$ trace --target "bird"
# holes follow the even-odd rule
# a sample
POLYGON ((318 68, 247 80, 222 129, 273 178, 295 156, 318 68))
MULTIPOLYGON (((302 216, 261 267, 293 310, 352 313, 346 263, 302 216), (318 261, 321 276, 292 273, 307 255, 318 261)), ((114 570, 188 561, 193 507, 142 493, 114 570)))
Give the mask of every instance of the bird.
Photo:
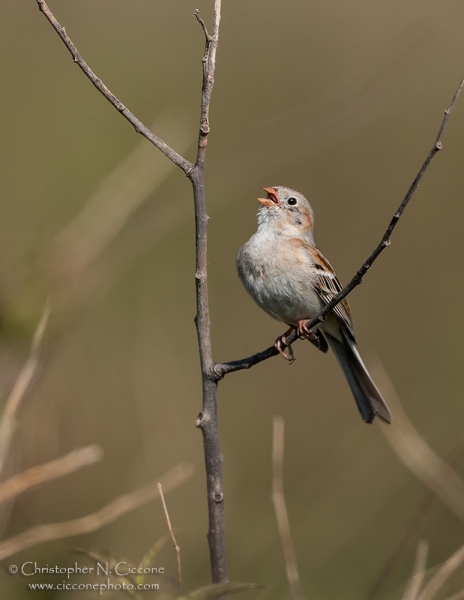
POLYGON ((358 351, 353 326, 351 311, 346 298, 340 301, 329 313, 323 321, 315 325, 311 331, 306 328, 306 323, 320 312, 343 287, 329 262, 317 248, 314 241, 314 213, 308 201, 303 194, 285 186, 264 187, 267 197, 257 199, 260 203, 257 230, 237 253, 236 264, 238 275, 247 292, 258 305, 273 318, 288 325, 289 329, 274 342, 279 353, 292 363, 294 359, 293 349, 287 342, 287 335, 297 330, 299 337, 308 339, 325 354, 331 348, 345 376, 364 422, 371 424, 376 416, 388 424, 392 421, 391 412, 371 377, 358 351))

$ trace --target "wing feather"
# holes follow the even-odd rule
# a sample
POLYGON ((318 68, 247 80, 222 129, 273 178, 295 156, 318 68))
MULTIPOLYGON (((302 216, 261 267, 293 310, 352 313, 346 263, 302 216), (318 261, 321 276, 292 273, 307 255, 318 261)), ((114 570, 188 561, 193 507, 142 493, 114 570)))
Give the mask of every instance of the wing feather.
MULTIPOLYGON (((318 249, 314 248, 315 251, 313 255, 315 260, 315 265, 317 273, 316 286, 316 291, 324 303, 328 304, 338 292, 340 292, 343 288, 331 265, 318 249)), ((343 323, 354 340, 355 340, 351 311, 347 300, 345 298, 332 309, 334 313, 343 323)))

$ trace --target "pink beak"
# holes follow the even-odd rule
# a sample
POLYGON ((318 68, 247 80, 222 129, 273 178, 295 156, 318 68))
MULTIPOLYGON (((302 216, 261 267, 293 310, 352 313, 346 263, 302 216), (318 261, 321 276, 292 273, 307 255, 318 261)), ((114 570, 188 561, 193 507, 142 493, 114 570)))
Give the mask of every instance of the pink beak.
POLYGON ((276 191, 274 188, 270 187, 264 187, 263 190, 268 194, 268 198, 264 199, 265 198, 257 198, 258 202, 260 202, 263 206, 267 207, 271 207, 277 205, 279 205, 279 200, 277 196, 276 191))

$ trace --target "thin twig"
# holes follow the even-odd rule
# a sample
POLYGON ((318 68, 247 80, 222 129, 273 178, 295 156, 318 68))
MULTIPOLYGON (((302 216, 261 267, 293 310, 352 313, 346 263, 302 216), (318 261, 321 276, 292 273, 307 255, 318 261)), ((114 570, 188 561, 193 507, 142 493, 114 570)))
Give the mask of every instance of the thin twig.
MULTIPOLYGON (((362 283, 363 277, 383 250, 390 245, 390 237, 399 220, 416 190, 431 161, 438 151, 442 149, 442 137, 451 112, 464 86, 464 77, 460 83, 452 99, 450 104, 446 110, 436 138, 430 151, 415 177, 397 210, 394 214, 378 245, 358 270, 347 286, 337 294, 333 298, 316 316, 309 320, 306 326, 309 330, 325 319, 329 312, 357 286, 362 283)), ((231 372, 249 368, 279 353, 273 345, 263 351, 243 359, 214 365, 215 374, 220 378, 231 372)), ((298 334, 294 332, 286 337, 288 344, 292 344, 298 338, 298 334)))
MULTIPOLYGON (((123 515, 143 505, 159 496, 158 483, 153 482, 133 492, 119 497, 98 511, 80 518, 59 523, 39 525, 8 539, 0 543, 0 560, 40 543, 93 532, 114 521, 123 515)), ((181 463, 164 475, 161 479, 164 490, 170 491, 191 477, 193 473, 193 466, 187 463, 181 463)))
POLYGON ((273 467, 272 490, 272 498, 282 547, 284 555, 287 578, 291 594, 294 600, 304 600, 305 598, 301 587, 297 564, 295 551, 291 534, 289 521, 284 492, 283 477, 284 433, 284 420, 280 417, 275 417, 273 423, 273 446, 272 461, 273 467))
POLYGON ((208 32, 207 29, 206 25, 203 19, 199 16, 199 12, 197 8, 193 14, 193 15, 202 28, 207 42, 211 41, 211 37, 208 32))
POLYGON ((180 552, 180 548, 177 543, 171 523, 164 496, 161 483, 158 483, 157 485, 162 503, 168 527, 171 538, 176 554, 177 561, 178 575, 180 589, 181 593, 183 588, 182 578, 181 565, 180 552))
POLYGON ((3 471, 10 447, 16 423, 16 416, 20 406, 38 370, 40 363, 42 343, 49 319, 50 311, 49 300, 47 300, 44 307, 37 327, 32 340, 29 355, 27 360, 20 372, 5 404, 1 417, 0 430, 0 473, 3 471))
POLYGON ((428 551, 428 543, 423 540, 418 542, 415 561, 413 569, 413 573, 402 597, 402 600, 416 600, 422 586, 425 576, 428 551))
POLYGON ((142 135, 154 145, 168 158, 188 175, 192 171, 193 165, 167 145, 162 139, 157 136, 128 110, 128 108, 121 102, 117 98, 96 75, 82 58, 74 44, 67 34, 65 29, 56 19, 44 0, 36 0, 40 11, 42 12, 52 26, 71 54, 75 63, 77 64, 92 83, 113 106, 133 125, 136 131, 142 135))
POLYGON ((432 600, 440 589, 442 588, 446 581, 460 566, 464 561, 464 545, 462 545, 455 553, 451 555, 428 582, 417 598, 417 600, 432 600))
POLYGON ((200 126, 197 156, 195 167, 203 174, 207 143, 210 130, 209 119, 209 112, 211 97, 214 85, 214 79, 216 63, 216 56, 218 44, 219 29, 221 17, 221 0, 215 0, 212 33, 213 34, 209 35, 201 18, 196 14, 196 18, 204 30, 206 39, 204 56, 202 60, 203 66, 203 79, 201 103, 200 126))
POLYGON ((60 478, 81 468, 98 462, 103 457, 103 452, 100 446, 95 445, 91 445, 86 447, 75 450, 60 458, 41 465, 33 467, 0 483, 0 504, 10 499, 35 486, 60 478))

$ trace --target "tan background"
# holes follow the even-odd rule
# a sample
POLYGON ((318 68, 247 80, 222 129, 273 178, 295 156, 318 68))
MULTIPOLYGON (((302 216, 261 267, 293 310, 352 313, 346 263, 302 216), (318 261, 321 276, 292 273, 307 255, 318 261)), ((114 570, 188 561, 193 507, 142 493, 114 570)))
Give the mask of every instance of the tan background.
MULTIPOLYGON (((51 266, 50 242, 77 215, 95 188, 141 140, 83 76, 32 0, 16 0, 2 5, 0 24, 1 171, 0 264, 0 391, 4 399, 22 363, 50 286, 66 293, 66 308, 57 299, 42 370, 23 407, 10 472, 53 459, 80 445, 97 442, 106 450, 102 463, 23 495, 3 518, 5 538, 36 524, 78 517, 149 481, 186 458, 196 466, 195 477, 167 497, 180 544, 187 590, 209 582, 201 435, 193 426, 201 405, 195 330, 192 200, 188 181, 153 149, 153 169, 165 169, 167 175, 129 219, 89 273, 75 279, 70 265, 60 263, 69 279, 51 266)), ((346 283, 377 242, 434 140, 443 113, 464 71, 463 3, 459 0, 363 1, 236 0, 224 3, 207 170, 207 200, 210 217, 209 260, 213 343, 216 360, 232 360, 266 348, 283 329, 255 307, 240 286, 233 261, 238 248, 255 230, 256 197, 262 186, 287 185, 307 194, 316 213, 316 241, 346 283)), ((398 538, 404 531, 425 489, 400 463, 381 434, 379 425, 363 425, 335 360, 300 342, 295 347, 298 361, 291 367, 278 358, 229 377, 220 385, 220 420, 225 479, 228 554, 231 579, 271 584, 262 598, 288 598, 283 560, 270 498, 272 416, 280 413, 286 421, 285 481, 288 505, 303 585, 308 598, 364 599, 398 538)), ((393 242, 350 298, 361 352, 369 364, 378 357, 389 373, 413 423, 442 456, 462 442, 464 369, 462 308, 464 97, 452 117, 441 154, 436 158, 393 237, 393 242)), ((191 16, 196 7, 210 24, 213 2, 89 0, 51 3, 51 7, 89 64, 120 99, 148 125, 157 117, 166 141, 193 158, 201 78, 202 32, 191 16)), ((160 504, 155 502, 92 535, 65 541, 70 545, 116 551, 136 562, 166 530, 160 504)), ((420 536, 431 543, 430 565, 439 564, 463 542, 463 524, 437 501, 422 523, 420 536)), ((0 577, 7 598, 29 598, 24 578, 7 576, 6 565, 30 560, 68 565, 76 559, 61 541, 32 549, 4 563, 0 577)), ((382 597, 395 598, 412 565, 416 536, 401 556, 382 597)), ((169 545, 159 559, 175 578, 175 558, 169 545)), ((447 592, 464 586, 464 576, 456 574, 447 592)))

